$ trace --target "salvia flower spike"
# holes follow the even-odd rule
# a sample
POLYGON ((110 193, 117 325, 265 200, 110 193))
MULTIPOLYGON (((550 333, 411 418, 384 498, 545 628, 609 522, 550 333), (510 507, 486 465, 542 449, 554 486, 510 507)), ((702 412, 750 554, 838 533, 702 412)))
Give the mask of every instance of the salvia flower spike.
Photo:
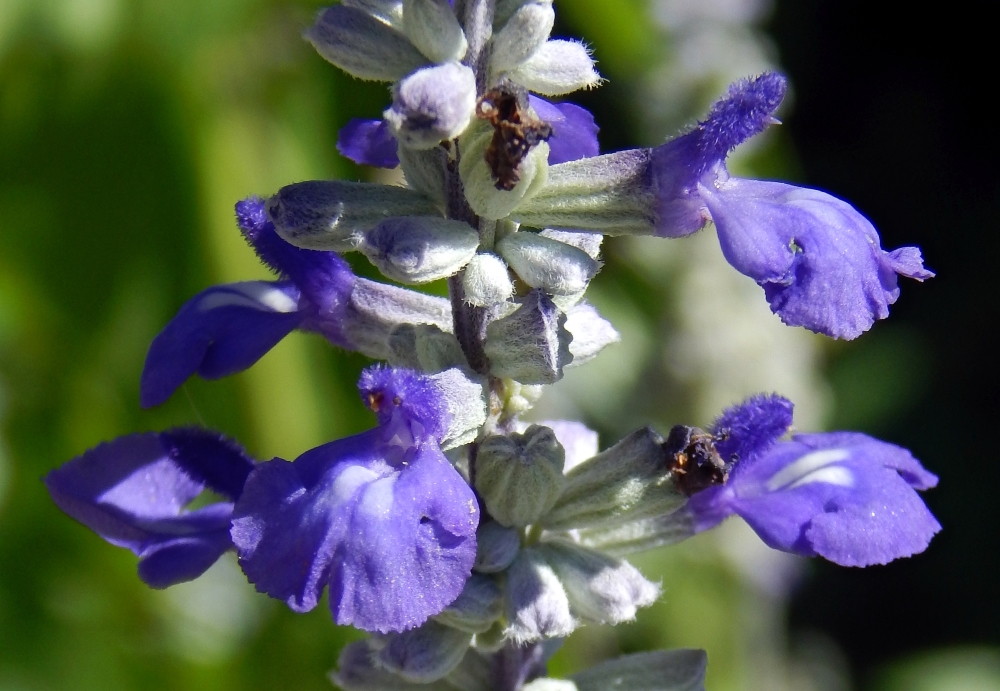
POLYGON ((301 453, 296 459, 253 460, 233 441, 199 427, 133 434, 99 445, 47 474, 44 481, 57 506, 107 541, 137 554, 141 579, 157 589, 198 577, 230 550, 255 588, 301 613, 313 609, 326 591, 334 621, 373 633, 343 649, 333 680, 346 691, 473 688, 477 691, 588 691, 620 686, 660 691, 704 689, 705 653, 683 649, 626 656, 561 680, 546 677, 546 662, 562 639, 584 624, 619 624, 656 601, 662 590, 625 559, 632 552, 680 541, 738 515, 772 548, 850 566, 880 564, 922 552, 941 527, 917 494, 938 482, 906 449, 854 432, 792 434, 793 403, 776 394, 758 394, 726 410, 706 429, 680 424, 665 432, 643 428, 601 449, 596 433, 575 420, 523 421, 547 386, 622 338, 584 297, 591 281, 600 280, 602 235, 634 234, 679 238, 713 224, 726 261, 759 284, 770 307, 784 322, 839 338, 855 338, 886 315, 899 295, 898 277, 930 278, 917 247, 884 251, 872 223, 847 203, 819 190, 730 176, 725 161, 735 147, 773 126, 788 83, 774 71, 737 81, 693 128, 659 147, 600 155, 597 124, 585 109, 557 98, 602 81, 586 45, 549 37, 555 17, 551 0, 347 0, 320 13, 305 36, 323 57, 357 78, 390 82, 391 99, 381 120, 351 120, 339 135, 338 151, 358 164, 401 169, 409 187, 338 181, 302 181, 236 203, 236 226, 275 278, 208 287, 189 300, 151 343, 141 379, 141 404, 147 407, 164 403, 193 374, 212 380, 247 369, 293 330, 319 334, 334 346, 386 362, 365 368, 359 382, 361 400, 376 416, 372 429, 301 453), (340 253, 361 252, 389 281, 412 285, 447 278, 448 299, 356 276, 340 253), (193 509, 190 503, 207 490, 221 499, 193 509))

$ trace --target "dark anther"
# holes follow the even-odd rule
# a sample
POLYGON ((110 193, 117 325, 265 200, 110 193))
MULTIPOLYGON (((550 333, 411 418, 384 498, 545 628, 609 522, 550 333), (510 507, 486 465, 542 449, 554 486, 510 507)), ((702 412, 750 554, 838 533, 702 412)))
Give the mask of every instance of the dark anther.
POLYGON ((677 486, 685 495, 690 496, 711 486, 725 483, 728 477, 730 467, 721 457, 715 447, 715 442, 721 440, 698 428, 681 425, 672 427, 663 447, 668 457, 668 468, 672 473, 677 486))
POLYGON ((517 168, 534 146, 550 137, 552 133, 552 126, 529 113, 526 94, 523 90, 513 91, 500 86, 487 92, 478 102, 476 111, 479 118, 490 121, 494 129, 494 135, 484 157, 490 167, 497 189, 511 191, 520 179, 517 168))

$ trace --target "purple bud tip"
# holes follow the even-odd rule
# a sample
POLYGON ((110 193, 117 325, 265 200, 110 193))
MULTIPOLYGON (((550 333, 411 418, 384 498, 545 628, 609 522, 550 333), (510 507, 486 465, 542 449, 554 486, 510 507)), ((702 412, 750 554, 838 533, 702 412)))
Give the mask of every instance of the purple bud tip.
POLYGON ((253 196, 238 202, 235 208, 239 227, 248 241, 252 244, 266 231, 265 227, 268 221, 266 213, 264 200, 257 196, 253 196))
POLYGON ((424 433, 439 440, 446 434, 449 418, 446 403, 440 391, 429 377, 416 371, 379 365, 375 365, 363 371, 358 383, 359 392, 365 404, 375 412, 380 424, 388 424, 393 418, 395 413, 400 412, 407 421, 419 423, 424 429, 424 433))
POLYGON ((787 89, 786 77, 774 72, 766 72, 758 77, 740 80, 731 85, 727 95, 716 102, 705 121, 699 123, 700 147, 706 158, 712 157, 722 159, 734 148, 751 137, 763 131, 776 120, 772 115, 782 101, 787 89))
POLYGON ((726 409, 713 424, 710 431, 717 438, 716 449, 722 458, 728 462, 740 461, 749 462, 770 448, 791 427, 793 416, 793 403, 787 399, 775 394, 758 394, 748 398, 741 403, 726 409))
POLYGON ((247 242, 251 245, 263 263, 282 277, 291 279, 303 294, 322 311, 329 312, 344 302, 353 285, 354 275, 347 263, 337 253, 302 249, 289 244, 277 234, 274 224, 268 218, 264 200, 255 195, 237 203, 235 208, 238 225, 247 242))
POLYGON ((288 244, 277 235, 273 224, 267 217, 264 200, 256 196, 252 196, 237 203, 235 207, 238 225, 244 237, 261 259, 270 269, 283 276, 288 276, 288 252, 281 246, 288 244))

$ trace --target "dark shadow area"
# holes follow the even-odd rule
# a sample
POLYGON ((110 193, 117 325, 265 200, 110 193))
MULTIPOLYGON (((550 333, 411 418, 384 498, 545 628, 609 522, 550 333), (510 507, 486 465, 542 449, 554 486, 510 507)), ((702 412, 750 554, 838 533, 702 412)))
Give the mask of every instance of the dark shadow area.
POLYGON ((1000 569, 997 550, 1000 534, 993 496, 1000 481, 994 438, 998 413, 998 366, 989 326, 999 318, 995 298, 1000 180, 995 165, 998 145, 985 99, 992 83, 984 50, 994 39, 979 2, 955 12, 943 6, 933 13, 910 11, 903 15, 889 3, 784 0, 778 4, 771 29, 796 91, 796 105, 785 124, 801 160, 805 184, 836 192, 872 219, 887 250, 912 243, 922 248, 927 265, 939 275, 924 286, 907 281, 890 320, 837 352, 830 368, 842 419, 865 419, 864 430, 906 445, 941 479, 940 487, 924 496, 945 529, 924 555, 883 567, 850 571, 820 561, 792 604, 792 630, 819 629, 828 632, 848 654, 857 680, 863 687, 877 665, 904 653, 938 646, 1000 642, 1000 569), (865 401, 866 387, 837 380, 838 363, 871 355, 871 396, 878 395, 878 342, 894 338, 910 364, 903 380, 907 394, 890 415, 873 418, 853 415, 842 407, 850 400, 865 401))

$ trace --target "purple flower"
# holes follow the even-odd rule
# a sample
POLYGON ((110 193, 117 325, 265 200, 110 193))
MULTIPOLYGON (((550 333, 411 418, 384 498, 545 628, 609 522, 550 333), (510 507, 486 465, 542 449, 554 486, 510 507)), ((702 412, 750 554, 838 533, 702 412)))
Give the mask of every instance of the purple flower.
POLYGON ((262 199, 251 198, 236 204, 237 218, 241 231, 266 265, 278 273, 281 279, 273 282, 253 281, 210 287, 189 300, 152 343, 146 359, 140 386, 141 404, 147 408, 164 403, 188 377, 195 373, 207 379, 221 378, 250 367, 295 328, 320 332, 335 344, 348 346, 337 327, 356 280, 346 262, 335 253, 299 249, 282 240, 267 217, 262 199))
POLYGON ((394 168, 399 165, 398 150, 398 142, 392 134, 385 120, 371 120, 354 118, 340 131, 337 144, 338 151, 347 158, 359 164, 385 168, 394 168))
POLYGON ((592 114, 584 108, 571 103, 552 103, 539 97, 528 94, 529 103, 540 119, 552 126, 552 134, 547 140, 549 151, 548 164, 553 165, 599 155, 599 146, 597 135, 599 129, 592 114))
POLYGON ((925 470, 907 450, 860 433, 841 432, 797 435, 789 441, 778 442, 764 452, 736 462, 726 483, 695 493, 684 510, 693 520, 695 533, 710 529, 732 514, 740 515, 771 548, 806 556, 820 556, 846 567, 882 564, 923 551, 941 527, 915 492, 936 486, 938 478, 925 470))
POLYGON ((111 544, 130 549, 139 557, 139 576, 152 587, 161 588, 198 577, 232 546, 230 531, 233 502, 216 503, 189 512, 184 507, 207 488, 233 501, 239 499, 245 480, 253 468, 253 462, 239 446, 215 433, 198 429, 179 429, 163 433, 132 434, 97 446, 49 473, 44 480, 54 502, 66 513, 93 530, 111 544))
POLYGON ((364 372, 359 385, 363 398, 376 412, 380 424, 372 430, 313 449, 292 462, 278 459, 256 466, 235 509, 232 534, 245 573, 259 590, 284 601, 296 612, 314 609, 325 586, 330 585, 330 607, 337 622, 380 633, 414 628, 441 611, 459 595, 474 563, 479 509, 473 492, 437 446, 449 421, 443 396, 426 377, 412 371, 375 367, 364 372))
POLYGON ((772 115, 784 96, 787 81, 776 73, 766 73, 755 79, 737 82, 713 108, 707 119, 691 131, 654 150, 652 163, 657 197, 657 233, 672 238, 694 233, 711 220, 716 226, 724 256, 735 268, 761 285, 772 310, 787 324, 803 327, 838 338, 853 339, 888 315, 888 306, 898 298, 897 274, 923 281, 934 274, 924 268, 918 248, 904 247, 891 252, 883 251, 873 225, 850 205, 824 192, 775 182, 745 180, 729 176, 724 159, 733 148, 776 121, 772 115))

